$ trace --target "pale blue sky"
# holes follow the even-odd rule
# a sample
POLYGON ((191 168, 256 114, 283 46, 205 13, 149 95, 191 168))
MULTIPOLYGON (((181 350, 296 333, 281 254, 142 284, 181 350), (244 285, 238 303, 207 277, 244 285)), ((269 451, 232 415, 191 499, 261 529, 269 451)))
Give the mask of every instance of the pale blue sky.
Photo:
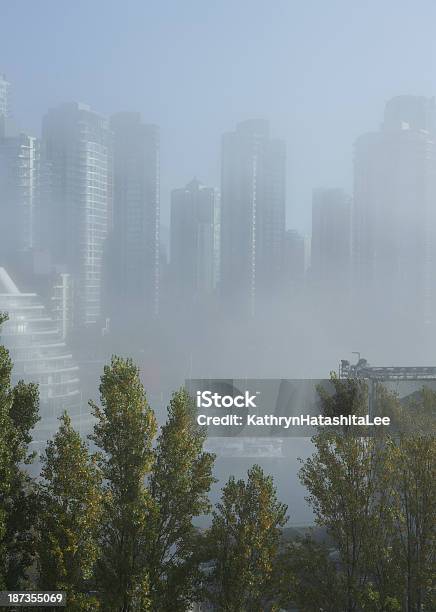
POLYGON ((386 99, 402 93, 432 96, 436 91, 436 3, 431 0, 129 0, 0 0, 0 72, 5 72, 13 85, 13 109, 17 121, 38 135, 41 117, 47 108, 67 100, 79 100, 106 114, 125 109, 140 110, 145 121, 160 124, 162 141, 162 202, 165 220, 170 188, 183 185, 194 175, 208 184, 219 185, 219 150, 221 133, 234 128, 236 122, 256 115, 270 119, 273 133, 286 139, 288 147, 288 225, 309 231, 311 190, 318 185, 352 187, 352 142, 360 133, 379 127, 386 99))

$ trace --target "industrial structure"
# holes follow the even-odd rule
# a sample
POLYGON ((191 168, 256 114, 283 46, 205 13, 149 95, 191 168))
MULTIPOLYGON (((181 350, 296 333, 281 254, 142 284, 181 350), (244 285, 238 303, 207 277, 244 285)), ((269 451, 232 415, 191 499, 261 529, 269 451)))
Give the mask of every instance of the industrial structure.
POLYGON ((355 353, 359 356, 356 364, 352 364, 347 360, 341 360, 339 368, 339 377, 342 379, 351 378, 366 379, 376 381, 394 381, 407 380, 411 381, 422 380, 436 380, 436 367, 428 366, 390 366, 386 367, 374 366, 370 366, 367 360, 360 357, 360 353, 355 353))
POLYGON ((359 353, 354 353, 358 355, 358 359, 356 363, 351 365, 349 360, 341 360, 339 368, 339 377, 342 379, 359 379, 367 382, 368 396, 368 414, 374 415, 377 410, 378 402, 378 393, 381 386, 397 395, 402 402, 411 397, 417 393, 421 393, 424 386, 436 391, 436 367, 432 366, 389 366, 385 367, 377 366, 370 366, 367 360, 361 357, 359 353))

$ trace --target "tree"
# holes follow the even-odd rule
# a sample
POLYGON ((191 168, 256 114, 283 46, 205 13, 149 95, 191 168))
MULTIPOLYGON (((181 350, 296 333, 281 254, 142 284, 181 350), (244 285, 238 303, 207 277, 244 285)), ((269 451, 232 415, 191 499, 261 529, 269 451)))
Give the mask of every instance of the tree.
MULTIPOLYGON (((318 433, 313 439, 316 451, 304 464, 300 472, 300 478, 309 493, 306 499, 312 507, 318 524, 326 528, 334 543, 339 555, 338 569, 343 585, 345 596, 344 611, 351 612, 361 609, 364 604, 367 609, 382 610, 395 609, 396 579, 391 547, 392 533, 391 507, 392 499, 386 472, 386 444, 387 436, 374 434, 370 436, 361 429, 358 436, 352 428, 329 428, 318 433)), ((336 414, 361 413, 365 411, 366 396, 359 381, 334 379, 334 395, 321 394, 321 400, 325 413, 331 412, 333 406, 336 414)))
MULTIPOLYGON (((317 522, 327 528, 338 554, 338 575, 343 581, 343 590, 346 596, 343 609, 347 612, 362 610, 383 612, 404 610, 414 612, 435 607, 434 580, 434 544, 436 532, 436 490, 434 476, 436 469, 436 443, 433 435, 436 393, 425 389, 405 401, 379 386, 376 395, 378 410, 394 418, 394 428, 387 433, 373 431, 371 436, 360 429, 359 437, 350 429, 330 429, 319 432, 313 439, 317 452, 303 464, 300 476, 309 493, 308 500, 314 510, 317 522)), ((329 398, 330 406, 351 403, 354 395, 348 393, 353 382, 335 380, 336 398, 329 398)))
MULTIPOLYGON (((26 572, 32 561, 33 555, 33 540, 32 529, 35 509, 31 478, 22 466, 32 462, 34 455, 29 453, 28 446, 31 440, 31 430, 38 421, 39 395, 37 385, 20 382, 13 388, 11 384, 12 363, 8 351, 0 345, 0 586, 9 589, 18 588, 26 578, 26 572)), ((0 325, 8 318, 0 313, 0 325)))
POLYGON ((393 550, 397 566, 400 571, 400 594, 404 595, 405 609, 409 612, 419 612, 423 609, 436 609, 434 551, 436 536, 436 440, 433 433, 428 434, 417 433, 407 435, 403 434, 396 440, 390 440, 388 447, 388 459, 386 464, 393 500, 391 511, 394 524, 393 550))
POLYGON ((144 480, 149 476, 153 461, 152 442, 156 432, 156 420, 147 402, 138 369, 131 360, 113 356, 110 366, 105 366, 100 387, 101 407, 92 402, 90 404, 97 421, 91 438, 101 450, 96 456, 104 481, 103 516, 100 534, 101 556, 97 566, 97 577, 105 610, 125 612, 149 609, 149 581, 147 569, 147 549, 149 529, 148 522, 153 502, 144 480))
POLYGON ((301 612, 337 612, 344 609, 345 604, 342 582, 334 561, 330 555, 330 549, 326 544, 318 543, 308 535, 304 538, 291 541, 280 556, 278 565, 280 604, 283 608, 295 607, 301 612))
POLYGON ((270 609, 276 597, 275 586, 274 565, 277 558, 282 528, 286 522, 287 506, 278 501, 272 477, 265 475, 260 467, 255 465, 248 472, 247 482, 231 477, 223 489, 221 500, 213 514, 212 525, 205 537, 205 558, 208 562, 209 571, 205 570, 204 575, 206 598, 223 610, 230 612, 258 612, 270 609))
POLYGON ((150 543, 148 549, 148 568, 150 583, 150 595, 153 611, 163 610, 184 611, 193 600, 198 567, 195 552, 198 535, 192 523, 193 518, 209 512, 211 508, 208 495, 213 480, 212 473, 214 455, 202 451, 206 432, 196 424, 194 405, 186 390, 182 389, 173 395, 168 410, 168 421, 162 428, 157 444, 153 469, 150 479, 150 490, 154 510, 151 515, 150 528, 150 543))
MULTIPOLYGON (((335 373, 331 373, 330 382, 333 387, 334 393, 332 393, 320 385, 317 390, 320 398, 322 411, 324 416, 334 417, 339 416, 360 415, 366 413, 367 399, 368 392, 366 382, 358 379, 339 379, 335 373)), ((348 431, 348 426, 344 426, 344 431, 348 431)))
POLYGON ((368 577, 365 571, 366 558, 365 551, 374 542, 376 506, 380 492, 378 476, 379 470, 379 458, 374 438, 358 438, 351 435, 342 435, 335 432, 321 432, 313 438, 316 449, 316 453, 306 461, 300 472, 300 478, 310 493, 306 499, 312 507, 318 524, 326 527, 339 552, 341 569, 344 573, 344 590, 346 594, 346 612, 352 612, 358 609, 359 594, 364 590, 368 577))
POLYGON ((377 414, 384 416, 388 416, 390 420, 389 432, 391 436, 397 437, 401 434, 410 434, 419 433, 426 434, 434 430, 436 415, 436 391, 424 386, 410 395, 400 399, 398 394, 388 390, 380 383, 377 383, 375 394, 377 398, 376 406, 377 414))
POLYGON ((69 611, 94 610, 98 608, 98 600, 88 593, 93 584, 92 580, 94 568, 99 553, 98 542, 98 528, 101 518, 101 476, 94 459, 90 457, 87 446, 72 426, 70 418, 65 412, 60 419, 61 425, 53 440, 49 441, 42 459, 42 480, 39 486, 38 540, 37 544, 39 576, 39 589, 66 591, 69 611))
POLYGON ((434 428, 436 413, 436 392, 425 387, 402 399, 396 394, 388 391, 380 385, 377 391, 378 413, 390 416, 392 424, 389 435, 384 437, 384 462, 381 477, 384 494, 389 503, 385 505, 384 512, 374 519, 382 522, 389 537, 383 542, 379 536, 368 555, 371 562, 370 567, 380 591, 384 591, 381 583, 386 583, 386 576, 390 576, 392 599, 409 612, 436 608, 436 595, 434 587, 434 545, 436 533, 436 488, 434 476, 436 472, 436 442, 434 436, 434 428), (382 560, 386 561, 383 568, 382 560))

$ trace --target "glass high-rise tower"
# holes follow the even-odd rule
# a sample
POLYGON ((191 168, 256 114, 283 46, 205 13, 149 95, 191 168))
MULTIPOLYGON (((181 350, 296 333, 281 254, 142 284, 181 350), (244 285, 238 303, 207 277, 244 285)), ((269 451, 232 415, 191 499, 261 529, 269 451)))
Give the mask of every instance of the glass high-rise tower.
POLYGON ((312 204, 312 229, 311 252, 311 279, 315 284, 331 290, 348 289, 350 281, 351 253, 351 199, 341 188, 318 188, 313 191, 312 204))
POLYGON ((111 127, 114 137, 114 183, 113 222, 108 253, 108 260, 110 281, 107 287, 107 294, 115 324, 131 321, 137 323, 147 317, 157 315, 159 311, 160 283, 160 161, 159 128, 155 125, 143 124, 139 113, 131 112, 121 112, 111 117, 111 127))
POLYGON ((69 103, 50 110, 43 119, 42 136, 42 158, 48 187, 41 205, 43 219, 42 226, 50 229, 42 240, 48 247, 53 261, 65 266, 66 271, 73 275, 75 291, 75 326, 87 327, 98 322, 102 315, 102 287, 103 259, 112 205, 112 134, 110 130, 108 120, 85 105, 74 103, 69 103))
POLYGON ((6 79, 5 75, 0 73, 0 116, 7 117, 9 114, 9 95, 10 83, 6 79))
POLYGON ((35 240, 35 211, 37 200, 39 149, 39 144, 35 138, 22 133, 16 136, 0 138, 0 190, 2 201, 2 220, 0 226, 0 253, 4 261, 33 248, 35 240))
POLYGON ((270 137, 268 122, 263 120, 250 120, 239 124, 234 132, 225 134, 222 141, 221 216, 221 270, 220 285, 223 298, 230 299, 234 305, 239 303, 243 310, 254 313, 258 299, 269 296, 282 282, 283 253, 285 230, 285 168, 286 154, 284 142, 270 137))
POLYGON ((216 286, 218 276, 219 252, 218 236, 219 224, 219 195, 216 189, 204 186, 194 178, 186 187, 174 190, 171 194, 171 239, 170 246, 171 268, 171 281, 177 297, 182 298, 189 303, 200 300, 212 294, 216 286))
POLYGON ((35 221, 38 196, 39 172, 39 143, 36 138, 19 131, 13 127, 9 120, 10 109, 9 104, 9 85, 4 76, 0 74, 0 204, 1 212, 0 235, 0 257, 3 264, 14 262, 26 255, 34 248, 36 236, 35 221))
POLYGON ((359 301, 373 304, 389 313, 395 308, 395 312, 408 319, 429 323, 436 323, 436 104, 434 99, 411 96, 400 96, 389 101, 386 106, 383 125, 379 131, 362 135, 355 143, 354 166, 353 237, 353 281, 359 301))

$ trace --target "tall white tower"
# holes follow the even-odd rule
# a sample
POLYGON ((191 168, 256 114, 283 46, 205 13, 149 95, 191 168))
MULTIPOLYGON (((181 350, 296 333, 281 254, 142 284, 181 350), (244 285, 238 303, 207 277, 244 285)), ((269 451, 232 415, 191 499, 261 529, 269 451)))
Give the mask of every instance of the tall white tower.
POLYGON ((9 97, 10 83, 6 79, 5 75, 0 73, 0 115, 5 117, 9 116, 10 109, 9 104, 9 97))
POLYGON ((49 111, 43 121, 41 158, 48 174, 49 189, 47 197, 41 204, 43 218, 47 220, 43 225, 48 229, 44 242, 50 251, 52 261, 63 265, 74 281, 76 302, 74 307, 75 323, 81 327, 87 327, 98 322, 101 316, 103 260, 112 204, 112 137, 109 127, 108 120, 85 105, 76 103, 67 103, 49 111))

